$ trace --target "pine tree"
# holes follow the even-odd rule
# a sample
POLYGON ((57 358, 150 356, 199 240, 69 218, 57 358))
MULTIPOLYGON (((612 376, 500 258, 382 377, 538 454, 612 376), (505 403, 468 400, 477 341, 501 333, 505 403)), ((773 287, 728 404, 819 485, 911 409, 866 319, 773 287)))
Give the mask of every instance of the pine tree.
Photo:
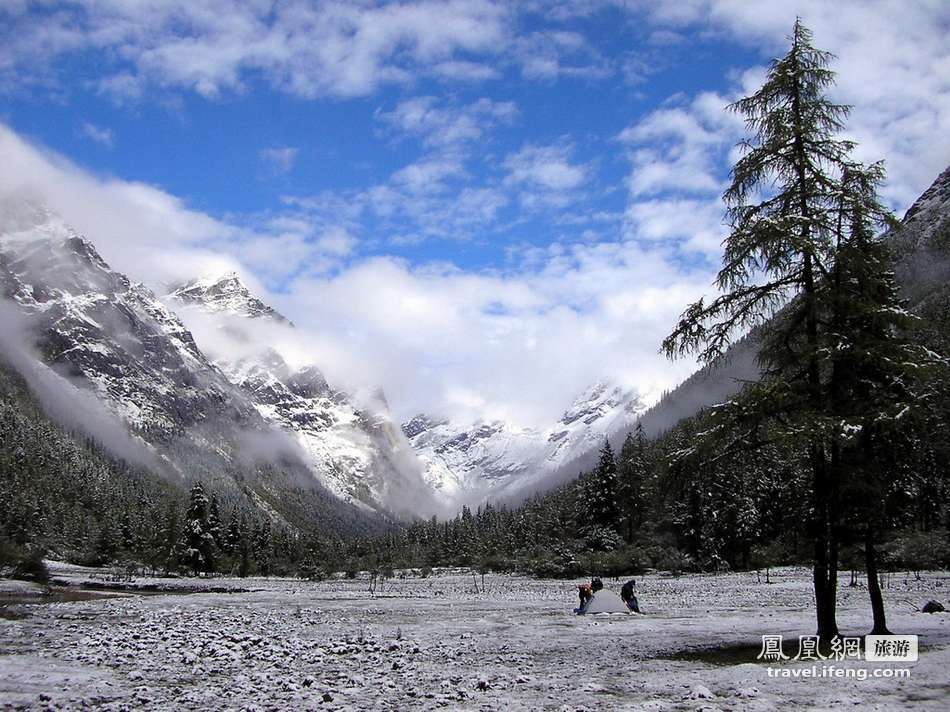
POLYGON ((186 517, 181 548, 181 554, 184 564, 190 567, 196 576, 203 572, 214 572, 214 552, 215 546, 214 539, 208 529, 208 523, 210 502, 200 482, 196 482, 191 491, 189 506, 186 517))
POLYGON ((228 556, 232 556, 238 551, 241 537, 241 524, 236 511, 232 511, 229 517, 224 533, 220 547, 223 553, 228 556))
POLYGON ((613 548, 620 524, 620 513, 618 501, 617 467, 612 447, 606 438, 596 469, 581 480, 581 526, 594 548, 613 548))
POLYGON ((213 538, 216 547, 220 549, 224 541, 225 533, 221 522, 219 504, 217 496, 212 493, 209 506, 206 532, 213 538))
POLYGON ((251 539, 248 525, 246 517, 242 514, 238 529, 239 532, 236 541, 234 545, 236 556, 238 560, 238 575, 242 578, 247 577, 251 571, 252 556, 251 539))
POLYGON ((458 534, 458 551, 459 561, 467 565, 477 562, 481 552, 480 544, 475 520, 470 509, 467 505, 463 505, 462 509, 455 523, 458 534))
MULTIPOLYGON (((827 640, 837 635, 836 608, 838 547, 841 533, 842 448, 851 438, 852 424, 841 414, 852 411, 862 399, 846 385, 846 362, 838 349, 856 347, 869 335, 867 319, 841 311, 844 303, 865 304, 880 318, 894 306, 879 289, 883 265, 864 251, 861 263, 875 279, 860 279, 848 251, 859 233, 872 234, 888 217, 877 201, 874 188, 882 173, 880 167, 865 170, 850 159, 853 143, 836 138, 850 109, 833 103, 823 94, 835 78, 827 66, 832 55, 813 48, 809 31, 796 20, 788 54, 772 63, 764 86, 731 107, 742 114, 754 138, 743 143, 745 152, 732 171, 732 184, 725 194, 731 231, 725 242, 724 264, 715 282, 722 294, 707 305, 701 300, 688 308, 663 346, 669 356, 696 351, 705 364, 719 359, 737 332, 768 322, 760 335, 759 359, 764 371, 763 380, 713 414, 724 427, 710 429, 707 439, 730 433, 726 451, 749 451, 775 440, 805 442, 811 475, 811 535, 814 551, 814 582, 818 635, 827 640)), ((866 363, 886 358, 881 350, 862 350, 866 363)), ((878 336, 895 336, 890 326, 878 336)))
POLYGON ((269 576, 272 561, 271 542, 271 529, 270 520, 265 518, 260 521, 255 528, 251 549, 254 563, 259 574, 265 576, 269 576))
POLYGON ((113 518, 110 517, 101 523, 98 535, 95 541, 93 553, 93 564, 100 565, 112 563, 117 558, 122 546, 121 528, 116 523, 113 518))
POLYGON ((841 471, 838 477, 849 502, 857 502, 863 531, 865 561, 873 618, 873 634, 888 634, 883 598, 877 576, 876 533, 884 526, 889 495, 904 469, 892 454, 901 449, 905 431, 922 427, 920 415, 930 410, 940 402, 937 371, 945 361, 913 340, 917 319, 905 310, 893 272, 894 259, 884 239, 874 236, 876 221, 869 214, 887 215, 876 199, 877 186, 883 181, 883 169, 878 163, 867 168, 855 164, 844 172, 839 219, 848 222, 849 235, 842 236, 832 274, 824 286, 832 292, 827 341, 831 364, 831 419, 840 425, 837 442, 840 448, 841 471))
POLYGON ((645 436, 642 425, 638 423, 636 429, 627 435, 622 446, 618 463, 618 494, 621 505, 621 518, 627 540, 632 542, 635 532, 643 525, 646 515, 646 507, 645 494, 647 474, 645 436))
POLYGON ((172 568, 176 568, 181 553, 180 548, 183 543, 180 522, 179 505, 175 502, 170 502, 167 506, 162 525, 158 531, 156 544, 155 565, 161 565, 167 574, 172 568))

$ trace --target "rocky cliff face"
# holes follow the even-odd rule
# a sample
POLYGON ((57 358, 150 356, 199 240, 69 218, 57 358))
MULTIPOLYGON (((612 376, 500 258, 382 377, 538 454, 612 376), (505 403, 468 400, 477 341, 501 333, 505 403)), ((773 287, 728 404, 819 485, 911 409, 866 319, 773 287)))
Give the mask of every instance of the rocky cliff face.
POLYGON ((254 410, 246 399, 235 398, 227 379, 206 359, 181 321, 147 288, 110 269, 92 244, 42 207, 28 204, 4 207, 0 236, 0 282, 4 295, 14 301, 31 320, 35 343, 45 361, 67 376, 77 378, 96 391, 133 428, 149 434, 150 439, 165 439, 201 422, 222 419, 241 424, 253 419, 254 410))
POLYGON ((907 211, 900 225, 890 232, 889 238, 898 259, 896 274, 905 295, 912 305, 925 302, 931 303, 947 293, 950 280, 950 167, 948 167, 907 211))
POLYGON ((384 397, 370 397, 359 402, 346 392, 332 388, 316 365, 293 368, 270 344, 276 324, 284 341, 292 343, 297 336, 293 325, 278 312, 254 296, 234 272, 214 278, 205 278, 177 287, 168 297, 188 321, 192 309, 211 319, 217 333, 212 340, 226 343, 209 346, 216 367, 250 399, 261 418, 292 436, 315 475, 339 498, 375 510, 393 509, 415 513, 431 512, 435 504, 421 478, 421 468, 406 439, 392 421, 384 397), (230 339, 236 348, 226 347, 230 339))

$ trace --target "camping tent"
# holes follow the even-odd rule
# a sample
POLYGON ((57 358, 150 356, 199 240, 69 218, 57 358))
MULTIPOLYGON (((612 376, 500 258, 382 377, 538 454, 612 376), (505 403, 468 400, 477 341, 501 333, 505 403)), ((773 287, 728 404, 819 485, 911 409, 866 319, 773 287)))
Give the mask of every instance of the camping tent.
POLYGON ((601 590, 595 593, 583 611, 586 614, 609 613, 630 613, 629 609, 617 593, 606 590, 601 590))

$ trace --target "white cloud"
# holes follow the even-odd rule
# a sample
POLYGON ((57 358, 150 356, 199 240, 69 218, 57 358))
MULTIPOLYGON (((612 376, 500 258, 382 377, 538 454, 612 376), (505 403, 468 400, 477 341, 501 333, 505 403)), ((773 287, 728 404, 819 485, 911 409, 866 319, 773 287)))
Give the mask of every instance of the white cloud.
POLYGON ((299 153, 299 149, 294 147, 275 147, 260 150, 259 155, 260 159, 270 171, 277 175, 284 175, 290 172, 293 168, 299 153))
POLYGON ((344 257, 350 255, 353 251, 357 243, 356 238, 349 233, 345 228, 338 226, 334 226, 325 230, 317 239, 315 245, 321 252, 331 256, 344 257))
MULTIPOLYGON (((707 32, 713 29, 759 48, 767 58, 787 52, 787 37, 797 15, 814 33, 815 45, 838 55, 831 65, 838 74, 833 97, 854 107, 847 132, 859 142, 858 157, 865 161, 886 160, 889 177, 884 193, 894 207, 906 207, 945 166, 950 152, 950 46, 946 39, 950 28, 950 4, 937 0, 925 0, 910 3, 899 0, 854 1, 829 3, 818 0, 792 0, 781 3, 749 3, 730 0, 696 0, 692 2, 639 4, 634 12, 646 12, 653 23, 667 29, 700 28, 707 32)), ((743 94, 756 88, 762 77, 761 70, 740 77, 743 94)))
POLYGON ((570 146, 560 145, 542 146, 528 145, 506 157, 502 164, 508 172, 504 182, 507 186, 519 188, 519 199, 523 207, 529 210, 548 207, 563 207, 579 198, 581 189, 587 182, 589 175, 589 166, 572 162, 572 150, 570 146))
POLYGON ((342 223, 358 233, 370 219, 377 221, 373 231, 387 237, 388 244, 415 244, 430 238, 452 239, 457 241, 468 240, 481 230, 482 235, 496 222, 499 212, 511 202, 508 195, 496 186, 447 186, 448 179, 464 175, 461 165, 433 160, 424 160, 401 169, 393 175, 390 182, 362 190, 288 199, 288 203, 303 211, 314 224, 342 223))
POLYGON ((438 157, 423 159, 415 163, 409 164, 393 174, 390 179, 394 184, 399 185, 411 194, 436 193, 447 190, 445 180, 464 176, 466 172, 460 161, 456 159, 438 157))
POLYGON ((496 79, 501 75, 496 69, 487 64, 468 61, 447 61, 436 64, 432 69, 433 73, 442 79, 475 82, 496 79))
POLYGON ((114 140, 113 133, 111 129, 97 126, 89 122, 83 122, 79 130, 81 135, 103 146, 110 148, 113 146, 114 140))
POLYGON ((211 98, 225 91, 242 91, 250 76, 262 76, 277 88, 302 97, 367 95, 383 84, 409 82, 414 75, 433 73, 476 74, 476 65, 460 55, 476 52, 492 55, 505 46, 510 16, 505 4, 482 0, 422 0, 400 3, 344 3, 332 1, 275 3, 222 0, 131 3, 120 0, 80 0, 44 14, 43 23, 32 20, 27 4, 4 8, 9 29, 0 48, 0 72, 23 82, 48 80, 55 75, 55 61, 74 52, 96 50, 105 52, 115 73, 101 78, 101 89, 130 99, 141 92, 143 85, 189 89, 211 98))
POLYGON ((702 253, 715 261, 722 253, 721 244, 726 235, 722 207, 716 200, 677 198, 638 199, 631 201, 624 216, 624 234, 626 238, 647 242, 678 241, 683 251, 702 253))
POLYGON ((689 105, 655 110, 637 123, 625 129, 619 136, 620 141, 629 147, 633 170, 627 183, 633 196, 655 194, 670 189, 695 193, 721 193, 725 186, 721 178, 723 159, 741 135, 742 120, 724 110, 728 101, 714 94, 704 93, 692 100, 689 105))
POLYGON ((700 295, 707 274, 683 274, 669 264, 666 253, 615 243, 550 251, 538 269, 521 269, 505 274, 475 274, 448 267, 411 267, 398 259, 380 258, 365 261, 329 279, 302 278, 291 285, 287 306, 296 322, 343 346, 341 353, 364 354, 351 365, 335 363, 336 373, 345 380, 358 379, 368 368, 385 387, 391 403, 405 416, 417 410, 434 410, 462 418, 492 415, 531 425, 550 424, 571 398, 598 377, 608 377, 649 390, 670 386, 690 371, 691 363, 668 364, 657 352, 659 342, 687 300, 700 295), (367 364, 366 353, 386 354, 367 364))
MULTIPOLYGON (((0 124, 0 193, 29 185, 98 246, 104 258, 116 268, 160 290, 167 281, 236 269, 260 295, 301 327, 294 363, 315 361, 334 382, 356 388, 382 385, 399 417, 426 409, 466 418, 484 415, 505 416, 523 424, 545 425, 553 421, 573 397, 599 378, 611 378, 652 392, 674 384, 692 369, 689 361, 669 366, 656 349, 682 305, 709 284, 709 274, 679 270, 664 247, 617 243, 566 246, 555 244, 516 261, 506 272, 468 272, 446 264, 411 265, 391 257, 358 258, 358 241, 346 224, 314 219, 302 204, 292 203, 293 212, 255 220, 253 226, 238 226, 190 209, 180 200, 153 186, 94 177, 58 156, 31 145, 0 124), (270 279, 277 275, 286 288, 273 295, 255 277, 270 279), (479 393, 478 409, 466 394, 479 393)), ((499 191, 471 188, 451 201, 446 220, 487 220, 506 199, 499 191)))
POLYGON ((465 106, 441 105, 435 96, 421 96, 400 102, 391 112, 377 112, 377 119, 405 134, 419 138, 427 146, 443 149, 454 148, 479 139, 490 129, 500 124, 510 124, 516 118, 518 111, 514 102, 497 102, 485 97, 465 106))
POLYGON ((560 30, 536 31, 519 37, 514 44, 515 61, 520 64, 522 75, 529 79, 548 81, 553 81, 561 77, 570 77, 590 79, 600 79, 611 75, 614 70, 589 41, 579 32, 560 30))

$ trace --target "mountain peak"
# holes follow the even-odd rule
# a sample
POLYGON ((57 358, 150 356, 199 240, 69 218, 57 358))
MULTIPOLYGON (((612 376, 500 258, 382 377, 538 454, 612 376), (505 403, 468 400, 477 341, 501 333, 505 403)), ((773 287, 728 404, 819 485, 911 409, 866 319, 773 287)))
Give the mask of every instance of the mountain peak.
POLYGON ((950 166, 948 166, 934 181, 931 185, 912 205, 905 214, 902 222, 906 223, 910 221, 921 212, 933 207, 944 204, 950 200, 950 166))
POLYGON ((50 222, 58 218, 56 214, 43 202, 25 191, 13 191, 0 195, 0 232, 7 233, 13 233, 25 231, 50 222))
POLYGON ((578 397, 564 413, 558 423, 567 426, 581 420, 588 425, 606 415, 615 415, 622 411, 632 414, 638 413, 644 409, 644 405, 638 394, 634 391, 626 391, 621 387, 601 381, 594 384, 578 397))
POLYGON ((204 277, 177 287, 171 293, 171 297, 181 302, 197 306, 206 311, 216 313, 229 313, 248 318, 259 318, 292 325, 288 319, 253 295, 235 271, 229 271, 222 274, 204 277))

